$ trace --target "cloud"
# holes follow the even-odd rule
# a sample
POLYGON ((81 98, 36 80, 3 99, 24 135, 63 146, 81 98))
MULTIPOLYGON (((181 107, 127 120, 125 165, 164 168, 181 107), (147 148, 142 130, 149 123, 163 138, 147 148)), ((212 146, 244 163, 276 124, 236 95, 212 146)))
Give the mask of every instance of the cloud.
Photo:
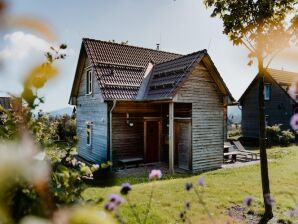
POLYGON ((51 45, 47 41, 32 34, 25 33, 20 31, 19 31, 4 35, 4 40, 7 44, 1 52, 0 50, 0 59, 22 59, 26 58, 32 54, 33 53, 38 53, 47 51, 51 45))

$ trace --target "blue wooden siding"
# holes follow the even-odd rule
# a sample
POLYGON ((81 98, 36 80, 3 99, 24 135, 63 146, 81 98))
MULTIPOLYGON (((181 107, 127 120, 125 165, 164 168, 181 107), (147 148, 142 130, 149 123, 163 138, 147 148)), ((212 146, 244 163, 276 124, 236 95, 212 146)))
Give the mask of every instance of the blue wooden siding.
POLYGON ((108 122, 107 113, 107 104, 103 101, 98 84, 93 73, 93 89, 92 94, 86 96, 87 79, 86 75, 88 70, 92 68, 87 58, 85 65, 79 89, 79 93, 77 99, 77 132, 79 137, 78 148, 79 156, 89 161, 94 163, 98 163, 106 161, 107 157, 107 126, 108 122), (92 131, 91 144, 89 147, 87 144, 87 139, 86 122, 92 122, 92 131))

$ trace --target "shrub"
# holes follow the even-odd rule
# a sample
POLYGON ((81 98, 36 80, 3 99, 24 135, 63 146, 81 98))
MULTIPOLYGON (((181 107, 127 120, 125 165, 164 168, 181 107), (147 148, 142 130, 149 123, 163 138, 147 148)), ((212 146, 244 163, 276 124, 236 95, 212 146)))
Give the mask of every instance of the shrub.
POLYGON ((241 135, 241 131, 239 130, 232 130, 234 131, 229 131, 228 134, 229 138, 231 138, 240 137, 241 135))
POLYGON ((76 135, 76 120, 68 115, 63 115, 63 116, 52 118, 58 123, 57 130, 57 135, 59 136, 59 140, 66 141, 72 141, 76 140, 74 138, 76 135))
POLYGON ((288 130, 284 131, 282 131, 281 134, 280 142, 281 146, 289 146, 291 142, 293 142, 295 140, 295 136, 292 131, 288 130))
POLYGON ((280 141, 280 130, 281 132, 280 126, 282 125, 278 124, 276 124, 272 126, 267 126, 266 128, 267 144, 268 147, 271 147, 275 145, 279 145, 280 141))

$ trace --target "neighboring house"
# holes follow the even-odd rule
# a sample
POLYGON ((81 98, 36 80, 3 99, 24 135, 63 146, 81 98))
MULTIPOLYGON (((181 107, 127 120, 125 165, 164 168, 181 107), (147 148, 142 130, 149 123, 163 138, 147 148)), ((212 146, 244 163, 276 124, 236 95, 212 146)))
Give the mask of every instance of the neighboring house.
POLYGON ((11 108, 11 103, 10 105, 11 101, 11 98, 9 97, 0 97, 0 106, 7 110, 10 110, 11 108))
MULTIPOLYGON (((11 101, 10 97, 0 97, 0 107, 1 107, 6 110, 11 110, 11 101)), ((3 122, 2 117, 3 119, 2 115, 3 113, 0 108, 0 125, 4 123, 1 122, 3 122)))
MULTIPOLYGON (((289 72, 281 70, 267 69, 267 74, 264 81, 264 89, 265 111, 266 125, 281 124, 281 129, 284 130, 291 129, 290 124, 290 120, 292 116, 297 110, 297 106, 295 96, 292 98, 289 92, 291 86, 295 84, 298 80, 298 73, 289 72)), ((242 130, 242 134, 244 137, 255 138, 259 138, 259 130, 258 107, 258 76, 256 76, 239 100, 242 107, 242 120, 241 124, 242 130)))
POLYGON ((176 167, 193 171, 213 169, 220 167, 223 161, 223 146, 226 134, 227 105, 234 100, 214 65, 206 50, 200 51, 187 55, 181 55, 155 50, 89 39, 83 39, 70 99, 70 104, 76 105, 77 121, 77 131, 79 135, 78 151, 80 157, 96 164, 110 159, 116 167, 119 160, 139 157, 144 159, 145 163, 163 162, 168 164, 171 172, 176 167))

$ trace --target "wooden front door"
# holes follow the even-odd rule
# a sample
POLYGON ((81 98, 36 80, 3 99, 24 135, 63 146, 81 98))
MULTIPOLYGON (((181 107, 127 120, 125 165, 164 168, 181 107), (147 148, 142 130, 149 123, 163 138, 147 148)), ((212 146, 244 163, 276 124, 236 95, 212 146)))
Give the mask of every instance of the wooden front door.
POLYGON ((191 121, 189 120, 176 120, 175 123, 175 151, 177 156, 176 157, 178 165, 179 168, 189 170, 191 166, 191 141, 192 143, 191 121))
POLYGON ((159 121, 146 121, 146 130, 145 128, 146 134, 146 138, 145 143, 146 149, 146 162, 149 163, 158 162, 159 160, 159 148, 160 144, 159 137, 159 121))

